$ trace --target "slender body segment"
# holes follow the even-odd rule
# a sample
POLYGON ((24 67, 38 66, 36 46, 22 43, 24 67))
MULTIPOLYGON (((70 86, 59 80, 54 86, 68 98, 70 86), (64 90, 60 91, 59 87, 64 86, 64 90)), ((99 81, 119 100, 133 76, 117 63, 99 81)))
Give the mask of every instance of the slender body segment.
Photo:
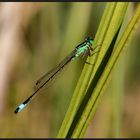
POLYGON ((86 56, 91 56, 91 51, 93 51, 93 48, 91 47, 93 43, 93 39, 89 37, 87 37, 84 42, 83 42, 77 46, 75 48, 72 52, 61 61, 58 65, 48 72, 43 75, 39 80, 37 80, 36 84, 37 88, 36 89, 32 94, 32 95, 27 98, 23 103, 18 106, 14 112, 16 113, 20 112, 24 107, 25 109, 25 107, 36 93, 38 93, 39 90, 43 87, 48 84, 51 79, 55 78, 55 77, 59 71, 60 71, 70 62, 76 59, 77 58, 82 57, 84 58, 86 56))

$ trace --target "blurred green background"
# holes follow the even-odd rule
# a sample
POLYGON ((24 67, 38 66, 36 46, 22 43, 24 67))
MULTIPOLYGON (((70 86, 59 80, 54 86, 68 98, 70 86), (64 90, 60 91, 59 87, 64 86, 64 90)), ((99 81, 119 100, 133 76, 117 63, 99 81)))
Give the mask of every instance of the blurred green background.
MULTIPOLYGON (((16 115, 15 116, 14 111, 18 105, 24 101, 33 91, 35 82, 46 72, 55 66, 66 56, 80 43, 88 36, 94 37, 98 28, 105 7, 107 3, 105 2, 63 2, 27 3, 23 2, 19 3, 0 3, 0 85, 0 138, 19 137, 56 137, 57 133, 59 129, 69 104, 70 100, 83 67, 84 61, 80 59, 70 64, 59 74, 57 78, 50 83, 48 87, 43 88, 39 93, 28 105, 23 111, 16 115)), ((137 28, 137 30, 128 46, 127 46, 116 67, 111 80, 112 82, 107 89, 102 101, 95 116, 86 133, 85 137, 140 137, 140 112, 139 108, 140 104, 140 63, 139 59, 140 51, 139 44, 140 28, 137 28), (119 89, 123 89, 124 92, 119 100, 113 98, 113 92, 116 88, 119 95, 119 89), (120 106, 122 104, 121 110, 114 115, 114 111, 113 104, 120 106), (115 117, 119 118, 119 122, 115 121, 115 117)), ((127 25, 130 19, 133 15, 137 5, 137 3, 129 3, 126 16, 123 24, 127 25)))

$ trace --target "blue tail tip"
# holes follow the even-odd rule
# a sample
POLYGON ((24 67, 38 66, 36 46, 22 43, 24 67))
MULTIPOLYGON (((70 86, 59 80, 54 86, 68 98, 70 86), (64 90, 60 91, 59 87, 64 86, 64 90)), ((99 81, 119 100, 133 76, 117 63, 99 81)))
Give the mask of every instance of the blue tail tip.
POLYGON ((19 106, 18 107, 14 112, 16 114, 22 110, 26 105, 27 104, 22 104, 19 106))

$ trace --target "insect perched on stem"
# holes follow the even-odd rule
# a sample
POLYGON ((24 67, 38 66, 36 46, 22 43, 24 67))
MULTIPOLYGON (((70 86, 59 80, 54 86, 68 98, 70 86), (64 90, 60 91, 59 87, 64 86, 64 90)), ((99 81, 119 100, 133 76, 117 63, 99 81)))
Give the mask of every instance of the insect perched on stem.
MULTIPOLYGON (((93 39, 89 37, 87 37, 84 42, 83 42, 77 46, 75 48, 69 55, 65 58, 54 68, 45 74, 38 80, 37 80, 36 84, 37 88, 33 93, 33 94, 26 99, 22 104, 20 104, 14 112, 17 113, 21 111, 29 102, 36 93, 38 93, 38 92, 41 88, 49 83, 49 81, 51 81, 56 76, 58 72, 62 70, 68 63, 76 59, 77 58, 81 57, 84 58, 87 56, 90 56, 96 53, 90 54, 96 49, 91 47, 93 43, 93 39)), ((85 62, 89 64, 91 63, 85 62)))

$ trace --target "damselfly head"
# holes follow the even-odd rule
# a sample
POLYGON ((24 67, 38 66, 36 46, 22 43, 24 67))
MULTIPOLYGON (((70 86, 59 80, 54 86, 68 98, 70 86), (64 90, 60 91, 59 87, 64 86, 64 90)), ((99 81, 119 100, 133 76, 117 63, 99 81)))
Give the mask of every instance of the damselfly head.
POLYGON ((93 44, 93 39, 90 37, 88 37, 84 40, 90 43, 91 44, 93 44))

